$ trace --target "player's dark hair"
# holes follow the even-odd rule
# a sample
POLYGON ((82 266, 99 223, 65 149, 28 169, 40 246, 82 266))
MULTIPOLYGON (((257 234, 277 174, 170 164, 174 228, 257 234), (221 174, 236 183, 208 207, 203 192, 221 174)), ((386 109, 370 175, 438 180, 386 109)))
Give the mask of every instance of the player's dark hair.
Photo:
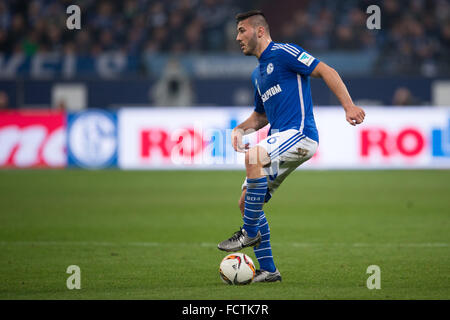
POLYGON ((257 26, 262 25, 269 33, 269 28, 266 17, 265 16, 263 12, 259 10, 252 10, 250 11, 245 12, 241 13, 238 13, 235 18, 236 18, 236 22, 237 24, 242 21, 254 16, 259 16, 260 19, 255 19, 255 22, 254 26, 257 26))
POLYGON ((236 16, 236 22, 239 23, 239 22, 244 20, 252 16, 259 15, 260 15, 265 18, 265 16, 263 12, 259 10, 253 10, 245 12, 241 13, 238 13, 236 16))

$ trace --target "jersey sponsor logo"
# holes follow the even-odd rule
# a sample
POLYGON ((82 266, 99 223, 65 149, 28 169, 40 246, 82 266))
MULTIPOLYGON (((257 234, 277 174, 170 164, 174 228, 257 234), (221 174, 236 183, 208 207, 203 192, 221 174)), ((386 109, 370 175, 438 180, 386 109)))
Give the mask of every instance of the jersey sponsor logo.
POLYGON ((298 57, 298 61, 299 61, 309 67, 314 60, 315 58, 307 53, 305 52, 304 52, 298 57))
POLYGON ((279 84, 276 85, 268 89, 261 97, 263 103, 267 101, 268 99, 277 94, 281 92, 282 90, 279 84))
POLYGON ((271 74, 273 72, 274 68, 273 64, 271 63, 270 62, 267 66, 267 70, 266 68, 267 74, 271 74))

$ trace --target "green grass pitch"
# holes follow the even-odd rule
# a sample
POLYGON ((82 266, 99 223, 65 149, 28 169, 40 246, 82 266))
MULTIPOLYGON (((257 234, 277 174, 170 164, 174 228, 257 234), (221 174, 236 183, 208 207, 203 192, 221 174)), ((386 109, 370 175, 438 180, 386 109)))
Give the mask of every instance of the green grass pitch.
MULTIPOLYGON (((450 299, 450 170, 410 171, 296 171, 285 181, 265 208, 271 231, 272 248, 276 264, 284 277, 281 283, 261 283, 244 286, 227 286, 219 279, 218 265, 226 253, 216 249, 217 243, 230 236, 242 223, 237 204, 244 171, 126 171, 112 170, 96 171, 74 170, 2 170, 0 174, 0 299, 318 299, 450 299), (78 265, 81 270, 81 290, 67 290, 68 265, 78 265), (377 264, 381 270, 381 289, 368 290, 366 268, 377 264)), ((245 248, 243 252, 256 259, 251 249, 245 248)))

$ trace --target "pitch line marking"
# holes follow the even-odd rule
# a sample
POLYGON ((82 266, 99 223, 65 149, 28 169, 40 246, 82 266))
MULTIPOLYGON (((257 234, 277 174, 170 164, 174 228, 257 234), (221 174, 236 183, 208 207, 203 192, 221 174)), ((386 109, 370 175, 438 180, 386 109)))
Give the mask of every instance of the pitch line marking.
MULTIPOLYGON (((0 245, 5 246, 11 245, 36 246, 117 246, 151 247, 184 247, 182 246, 217 247, 216 243, 203 242, 199 243, 184 243, 180 242, 176 243, 148 242, 110 242, 88 241, 0 241, 0 245)), ((424 248, 428 248, 449 247, 450 243, 371 243, 321 243, 295 242, 287 244, 272 242, 272 245, 278 246, 301 247, 309 248, 310 247, 351 247, 355 248, 372 247, 401 247, 424 248)))

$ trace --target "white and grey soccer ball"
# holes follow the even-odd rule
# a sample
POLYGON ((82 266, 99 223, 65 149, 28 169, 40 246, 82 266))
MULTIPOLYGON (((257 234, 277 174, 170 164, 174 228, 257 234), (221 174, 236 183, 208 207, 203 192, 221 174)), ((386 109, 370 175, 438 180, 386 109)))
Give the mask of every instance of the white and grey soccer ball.
POLYGON ((252 260, 248 255, 241 253, 232 253, 223 258, 220 264, 219 272, 221 278, 224 283, 232 285, 243 285, 251 283, 255 275, 255 266, 252 260))

